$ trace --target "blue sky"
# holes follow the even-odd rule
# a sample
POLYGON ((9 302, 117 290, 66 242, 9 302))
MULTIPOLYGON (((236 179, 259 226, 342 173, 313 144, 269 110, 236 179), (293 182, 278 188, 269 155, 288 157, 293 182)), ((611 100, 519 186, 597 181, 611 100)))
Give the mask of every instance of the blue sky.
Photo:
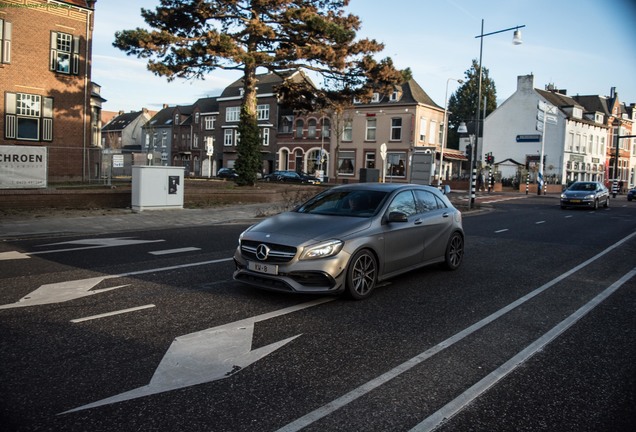
MULTIPOLYGON (((500 103, 515 91, 518 75, 534 74, 535 88, 543 89, 547 83, 568 91, 567 95, 609 95, 611 87, 616 87, 620 100, 629 104, 636 101, 636 52, 633 39, 633 29, 636 22, 636 3, 630 0, 483 0, 351 0, 347 10, 361 18, 362 24, 358 36, 373 38, 385 44, 381 57, 390 56, 399 69, 410 67, 414 78, 439 106, 443 106, 448 78, 462 79, 474 59, 479 59, 479 36, 484 19, 484 34, 525 24, 522 30, 523 45, 512 45, 512 31, 484 37, 482 63, 494 80, 500 103)), ((189 105, 202 97, 219 95, 224 87, 242 76, 238 72, 217 71, 211 74, 204 80, 177 80, 170 82, 147 71, 144 61, 127 55, 112 46, 115 31, 143 26, 139 8, 155 8, 159 0, 98 0, 96 4, 93 53, 93 81, 102 86, 102 95, 107 101, 102 108, 109 111, 137 111, 144 107, 156 111, 165 103, 172 105, 189 105)), ((458 86, 452 80, 449 85, 449 96, 458 86)))

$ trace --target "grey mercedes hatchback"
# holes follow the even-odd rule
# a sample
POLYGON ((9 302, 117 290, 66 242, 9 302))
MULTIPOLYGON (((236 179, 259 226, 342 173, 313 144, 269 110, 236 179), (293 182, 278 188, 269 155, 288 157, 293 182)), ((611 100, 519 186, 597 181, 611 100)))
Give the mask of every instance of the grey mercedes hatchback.
POLYGON ((464 253, 464 237, 461 212, 452 205, 446 194, 451 190, 447 186, 444 194, 434 187, 410 184, 362 183, 335 187, 325 190, 294 209, 266 219, 250 227, 239 236, 239 244, 234 256, 236 269, 233 275, 235 280, 265 289, 287 292, 325 294, 348 293, 353 299, 364 299, 371 295, 378 282, 429 264, 442 263, 447 269, 454 270, 461 265, 464 253))

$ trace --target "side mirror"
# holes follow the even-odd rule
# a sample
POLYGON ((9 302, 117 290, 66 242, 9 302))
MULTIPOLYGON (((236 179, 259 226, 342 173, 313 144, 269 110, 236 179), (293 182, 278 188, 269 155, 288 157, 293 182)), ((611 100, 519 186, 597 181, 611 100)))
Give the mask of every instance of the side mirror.
POLYGON ((443 194, 446 195, 450 194, 451 190, 450 186, 448 185, 444 185, 443 190, 443 194))
POLYGON ((408 222, 408 218, 407 215, 401 212, 390 212, 388 217, 388 221, 389 223, 396 222, 408 222))

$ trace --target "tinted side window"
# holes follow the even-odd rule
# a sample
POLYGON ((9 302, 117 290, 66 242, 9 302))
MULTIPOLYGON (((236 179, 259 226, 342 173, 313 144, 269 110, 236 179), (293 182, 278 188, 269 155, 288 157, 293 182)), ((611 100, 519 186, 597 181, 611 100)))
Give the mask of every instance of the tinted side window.
POLYGON ((417 213, 417 209, 414 197, 412 191, 404 191, 396 195, 389 206, 388 211, 391 212, 400 212, 406 214, 408 217, 417 213))
POLYGON ((421 213, 433 210, 444 207, 438 198, 433 194, 427 191, 420 190, 416 190, 415 194, 417 202, 417 208, 419 213, 421 213))

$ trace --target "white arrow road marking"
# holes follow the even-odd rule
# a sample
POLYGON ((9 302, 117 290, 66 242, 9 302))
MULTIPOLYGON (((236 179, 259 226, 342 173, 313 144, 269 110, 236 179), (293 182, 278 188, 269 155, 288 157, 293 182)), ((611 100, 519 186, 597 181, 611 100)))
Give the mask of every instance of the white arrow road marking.
POLYGON ((67 281, 51 284, 43 285, 18 301, 10 304, 0 305, 0 310, 21 307, 64 302, 130 285, 125 285, 97 290, 89 291, 102 281, 107 279, 139 275, 143 274, 180 269, 197 266, 214 264, 233 260, 230 258, 223 258, 214 260, 184 264, 166 267, 143 270, 125 273, 117 275, 110 275, 72 281, 67 281))
POLYGON ((149 384, 117 395, 63 412, 64 414, 169 391, 226 378, 282 347, 299 336, 297 335, 252 351, 252 341, 255 323, 332 301, 336 297, 330 297, 316 300, 201 331, 175 338, 153 375, 149 384))
POLYGON ((68 281, 43 285, 15 303, 10 304, 0 305, 0 309, 6 309, 64 302, 128 286, 129 285, 123 285, 90 291, 91 289, 106 279, 117 277, 118 276, 101 276, 82 280, 68 281))
POLYGON ((39 245, 39 247, 62 245, 87 245, 89 246, 44 251, 24 253, 22 253, 15 251, 4 252, 0 253, 0 261, 6 260, 23 259, 30 258, 31 255, 38 255, 62 252, 75 251, 110 247, 127 246, 148 243, 164 242, 166 240, 132 240, 128 237, 122 238, 83 239, 79 240, 39 245))

